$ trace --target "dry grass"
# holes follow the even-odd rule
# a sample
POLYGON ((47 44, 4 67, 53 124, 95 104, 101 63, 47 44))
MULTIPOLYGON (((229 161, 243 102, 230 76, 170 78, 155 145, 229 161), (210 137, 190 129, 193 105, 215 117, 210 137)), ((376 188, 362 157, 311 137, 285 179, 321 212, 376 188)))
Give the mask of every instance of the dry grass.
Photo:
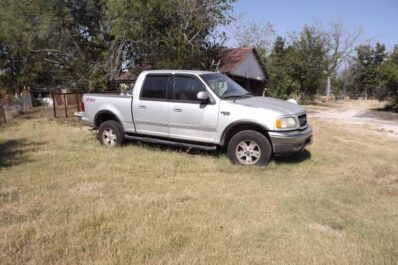
POLYGON ((135 144, 129 144, 119 149, 109 149, 100 146, 92 133, 74 123, 52 120, 45 117, 21 119, 0 129, 0 264, 315 264, 398 264, 398 142, 391 139, 381 139, 365 129, 339 126, 314 120, 315 141, 308 151, 294 158, 274 161, 266 168, 248 168, 231 166, 225 155, 208 153, 188 154, 180 150, 135 144))

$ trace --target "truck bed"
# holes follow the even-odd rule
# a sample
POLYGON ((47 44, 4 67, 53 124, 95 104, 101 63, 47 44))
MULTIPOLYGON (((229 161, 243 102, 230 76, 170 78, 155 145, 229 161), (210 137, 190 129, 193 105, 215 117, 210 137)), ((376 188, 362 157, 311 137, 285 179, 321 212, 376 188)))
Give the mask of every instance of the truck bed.
POLYGON ((103 112, 110 112, 116 115, 124 127, 126 132, 135 132, 135 128, 132 115, 132 95, 120 95, 98 94, 84 94, 82 100, 84 104, 85 108, 85 114, 82 121, 86 121, 90 126, 96 127, 98 124, 91 124, 95 121, 96 115, 97 115, 103 112))

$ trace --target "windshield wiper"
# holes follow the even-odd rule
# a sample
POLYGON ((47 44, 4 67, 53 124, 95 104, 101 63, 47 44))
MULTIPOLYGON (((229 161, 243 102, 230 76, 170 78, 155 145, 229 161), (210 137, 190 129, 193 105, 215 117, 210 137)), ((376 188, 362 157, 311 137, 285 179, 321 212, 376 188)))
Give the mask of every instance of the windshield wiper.
POLYGON ((222 96, 222 99, 235 98, 246 97, 250 97, 254 96, 250 93, 245 93, 247 94, 239 95, 228 95, 222 96))

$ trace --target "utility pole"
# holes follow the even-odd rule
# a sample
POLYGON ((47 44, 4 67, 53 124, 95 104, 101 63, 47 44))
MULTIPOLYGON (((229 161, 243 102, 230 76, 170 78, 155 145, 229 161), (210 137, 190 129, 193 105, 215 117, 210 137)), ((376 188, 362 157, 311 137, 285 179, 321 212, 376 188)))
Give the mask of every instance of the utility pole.
POLYGON ((326 95, 326 99, 329 100, 330 100, 331 84, 331 79, 330 75, 327 76, 327 80, 326 95))

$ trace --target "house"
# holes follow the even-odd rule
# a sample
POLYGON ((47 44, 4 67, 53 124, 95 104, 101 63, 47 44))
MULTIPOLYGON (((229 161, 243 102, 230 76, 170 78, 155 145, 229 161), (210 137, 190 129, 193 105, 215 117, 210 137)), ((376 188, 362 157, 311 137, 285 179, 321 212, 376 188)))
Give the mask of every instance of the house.
POLYGON ((218 71, 225 74, 238 83, 243 87, 255 95, 263 95, 266 84, 266 76, 267 76, 265 68, 255 48, 235 48, 231 49, 226 49, 221 51, 219 55, 219 64, 218 71))
MULTIPOLYGON (((253 94, 259 96, 264 95, 267 74, 263 63, 255 48, 243 48, 225 49, 220 52, 218 57, 219 63, 217 69, 212 69, 225 74, 253 94)), ((123 73, 117 78, 110 80, 110 87, 114 90, 123 90, 121 91, 129 90, 134 83, 138 76, 142 71, 151 69, 151 65, 143 64, 144 65, 139 65, 123 73)))

